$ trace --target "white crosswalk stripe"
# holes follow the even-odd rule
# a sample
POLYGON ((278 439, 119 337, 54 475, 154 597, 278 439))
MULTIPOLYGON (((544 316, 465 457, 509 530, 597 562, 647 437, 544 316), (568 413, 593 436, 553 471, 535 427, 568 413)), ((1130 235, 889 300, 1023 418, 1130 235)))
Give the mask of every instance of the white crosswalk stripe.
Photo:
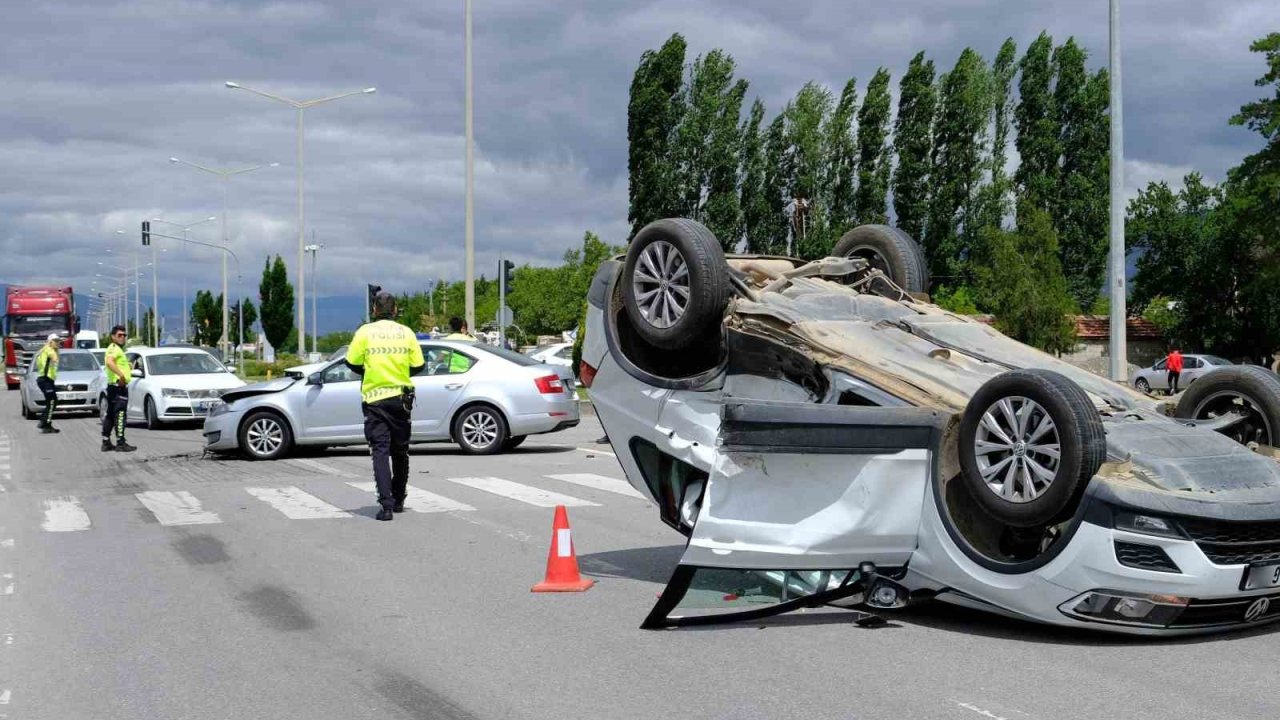
POLYGON ((222 523, 222 521, 216 513, 205 511, 197 498, 185 491, 168 492, 164 491, 148 491, 134 495, 139 501, 153 513, 160 524, 166 526, 222 523))
POLYGON ((598 503, 529 486, 494 477, 464 477, 460 478, 448 478, 448 481, 539 507, 554 507, 559 504, 568 507, 577 507, 598 506, 598 503))
MULTIPOLYGON (((421 489, 408 484, 405 505, 406 509, 422 513, 433 513, 463 511, 474 511, 475 507, 421 489)), ((369 493, 376 493, 376 486, 374 482, 348 482, 350 486, 369 493)))
POLYGON ((556 480, 639 499, 646 499, 644 495, 637 491, 626 481, 590 473, 573 473, 571 474, 561 474, 547 475, 546 477, 556 480))
POLYGON ((290 519, 323 519, 351 517, 350 513, 342 510, 294 486, 279 488, 254 487, 244 489, 251 495, 265 502, 290 519))
POLYGON ((69 496, 43 501, 44 519, 41 526, 44 531, 53 532, 70 532, 88 530, 91 525, 90 518, 81 506, 79 500, 73 496, 69 496))
POLYGON ((300 466, 329 475, 340 476, 347 476, 351 474, 342 470, 317 461, 304 458, 294 458, 286 461, 296 466, 300 466))
POLYGON ((11 450, 9 437, 6 432, 0 430, 0 493, 7 492, 6 483, 11 481, 11 473, 10 456, 11 450))

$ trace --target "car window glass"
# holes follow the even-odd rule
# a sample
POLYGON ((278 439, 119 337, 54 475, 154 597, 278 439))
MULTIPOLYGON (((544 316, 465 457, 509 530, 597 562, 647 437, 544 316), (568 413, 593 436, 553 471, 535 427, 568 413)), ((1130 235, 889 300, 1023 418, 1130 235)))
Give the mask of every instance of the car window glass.
POLYGON ((193 353, 169 353, 150 356, 147 360, 148 373, 158 375, 176 375, 213 374, 226 372, 223 366, 211 355, 201 352, 193 353))
POLYGON ((63 353, 59 359, 59 371, 93 371, 98 369, 97 364, 91 355, 84 353, 63 353))
POLYGON ((426 362, 426 368, 422 374, 429 375, 440 375, 461 374, 467 372, 475 362, 472 358, 460 352, 447 348, 436 346, 426 346, 424 350, 424 358, 426 362))
POLYGON ((1204 356, 1202 359, 1208 364, 1215 366, 1225 366, 1234 364, 1230 360, 1217 356, 1204 356))
POLYGON ((349 368, 344 362, 340 362, 333 365, 323 371, 323 380, 324 384, 355 381, 361 378, 349 368))
POLYGON ((555 355, 556 357, 562 359, 571 359, 572 353, 572 346, 567 346, 558 351, 555 355))
POLYGON ((1154 364, 1152 370, 1164 370, 1166 366, 1167 359, 1162 359, 1154 364))
POLYGON ((1184 359, 1184 369, 1199 369, 1202 365, 1201 360, 1195 357, 1188 357, 1184 359))

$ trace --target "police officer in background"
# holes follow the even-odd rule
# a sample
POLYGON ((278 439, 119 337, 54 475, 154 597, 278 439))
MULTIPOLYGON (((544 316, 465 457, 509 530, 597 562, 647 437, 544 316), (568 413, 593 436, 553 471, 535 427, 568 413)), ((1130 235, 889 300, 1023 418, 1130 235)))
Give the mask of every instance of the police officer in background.
POLYGON ((363 378, 361 387, 365 437, 370 446, 380 511, 377 520, 388 521, 393 520, 393 512, 403 512, 409 469, 408 449, 411 432, 411 410, 415 398, 411 377, 426 365, 416 334, 408 327, 395 322, 396 309, 395 298, 390 293, 378 292, 373 303, 374 321, 361 326, 354 335, 345 358, 346 365, 363 378))
POLYGON ((469 329, 466 323, 461 319, 455 316, 450 318, 449 323, 451 333, 443 339, 458 341, 468 341, 473 342, 477 339, 469 333, 469 329))
POLYGON ((123 348, 126 337, 126 331, 123 325, 115 325, 111 331, 109 344, 105 354, 105 372, 107 381, 106 396, 107 410, 103 415, 102 436, 102 451, 132 452, 137 448, 127 443, 125 437, 126 419, 125 415, 128 396, 128 385, 132 375, 132 370, 123 348), (114 428, 118 440, 113 448, 111 441, 111 433, 114 428))
POLYGON ((54 332, 47 337, 47 341, 35 359, 35 367, 38 373, 37 384, 43 395, 45 403, 45 413, 38 426, 41 432, 46 434, 59 433, 59 429, 53 427, 52 422, 57 397, 55 383, 57 375, 59 362, 59 336, 54 332))

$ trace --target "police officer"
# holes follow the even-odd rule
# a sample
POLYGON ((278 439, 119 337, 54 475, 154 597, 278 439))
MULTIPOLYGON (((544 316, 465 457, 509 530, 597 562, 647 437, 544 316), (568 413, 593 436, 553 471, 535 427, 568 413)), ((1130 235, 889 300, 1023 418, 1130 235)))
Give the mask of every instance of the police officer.
POLYGON ((57 399, 55 385, 59 362, 59 336, 54 332, 47 337, 47 341, 35 359, 35 367, 38 373, 37 384, 43 395, 45 403, 45 413, 38 426, 43 434, 60 433, 59 429, 53 427, 52 421, 57 399))
POLYGON ((467 325, 463 320, 455 316, 450 318, 449 322, 451 333, 443 339, 450 340, 475 342, 476 338, 469 334, 467 325))
POLYGON ((359 327, 350 344, 345 359, 346 365, 363 378, 361 387, 365 437, 370 446, 378 499, 381 509, 377 515, 379 521, 393 520, 393 512, 403 512, 409 469, 408 447, 411 433, 411 413, 414 396, 411 376, 423 368, 425 363, 416 335, 410 328, 395 322, 396 309, 395 298, 390 293, 379 292, 373 301, 374 321, 359 327))
POLYGON ((102 438, 102 451, 132 452, 138 448, 127 443, 125 438, 126 412, 128 393, 128 384, 132 374, 130 366, 123 349, 127 333, 123 325, 117 325, 112 328, 109 338, 110 342, 105 353, 105 371, 107 382, 106 398, 107 402, 106 411, 103 415, 102 438), (111 434, 114 427, 118 442, 113 446, 111 442, 111 434))

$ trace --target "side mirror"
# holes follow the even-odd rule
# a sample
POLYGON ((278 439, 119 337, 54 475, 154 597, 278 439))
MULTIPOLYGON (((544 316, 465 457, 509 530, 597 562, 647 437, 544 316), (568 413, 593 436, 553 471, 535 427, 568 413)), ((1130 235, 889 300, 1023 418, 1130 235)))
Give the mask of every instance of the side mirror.
POLYGON ((134 368, 131 372, 131 377, 136 378, 142 378, 146 375, 143 370, 139 368, 134 368))
POLYGON ((307 377, 307 385, 323 385, 323 378, 321 372, 314 372, 307 377))

